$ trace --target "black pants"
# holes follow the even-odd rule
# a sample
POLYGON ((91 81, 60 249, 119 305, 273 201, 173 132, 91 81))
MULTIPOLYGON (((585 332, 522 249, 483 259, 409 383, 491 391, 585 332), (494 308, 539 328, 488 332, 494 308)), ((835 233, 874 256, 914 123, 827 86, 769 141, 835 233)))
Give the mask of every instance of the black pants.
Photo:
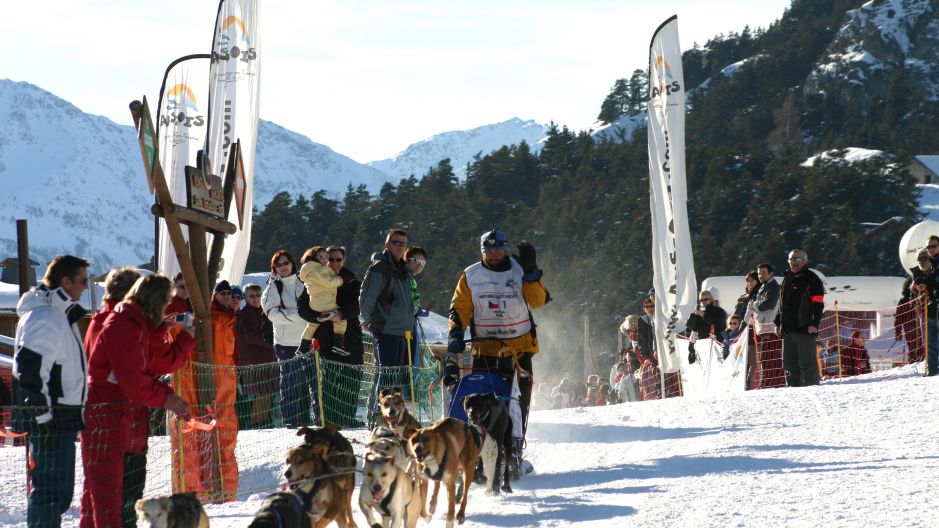
POLYGON ((791 332, 783 332, 783 364, 787 383, 791 387, 797 387, 815 385, 820 384, 820 376, 817 359, 816 342, 816 335, 791 332))
POLYGON ((124 528, 137 528, 137 517, 135 509, 136 502, 142 498, 146 480, 146 453, 128 453, 124 454, 124 472, 122 501, 123 505, 122 510, 122 519, 124 528))

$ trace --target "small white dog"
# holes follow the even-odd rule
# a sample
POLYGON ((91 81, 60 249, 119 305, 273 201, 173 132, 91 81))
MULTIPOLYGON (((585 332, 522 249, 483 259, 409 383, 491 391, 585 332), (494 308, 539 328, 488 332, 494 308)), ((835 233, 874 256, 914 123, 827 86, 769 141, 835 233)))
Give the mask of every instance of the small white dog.
POLYGON ((140 500, 135 505, 139 523, 143 523, 147 528, 209 528, 209 521, 201 503, 193 493, 186 493, 140 500))
POLYGON ((417 482, 406 471, 399 468, 391 457, 367 454, 363 468, 363 480, 359 496, 359 504, 368 521, 369 526, 379 526, 394 528, 414 528, 421 513, 423 500, 417 482), (374 511, 378 512, 381 518, 381 523, 376 522, 374 511))

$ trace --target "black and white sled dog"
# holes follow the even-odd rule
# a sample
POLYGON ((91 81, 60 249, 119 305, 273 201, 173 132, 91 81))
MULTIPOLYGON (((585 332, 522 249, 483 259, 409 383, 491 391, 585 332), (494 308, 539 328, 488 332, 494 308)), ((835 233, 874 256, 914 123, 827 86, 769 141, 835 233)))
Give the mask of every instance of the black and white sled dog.
POLYGON ((468 395, 463 401, 463 406, 470 424, 482 428, 487 436, 487 442, 494 442, 498 449, 491 450, 495 456, 495 460, 487 460, 494 455, 485 453, 485 447, 481 455, 484 473, 487 479, 488 488, 487 493, 499 495, 501 490, 511 494, 509 461, 514 455, 514 444, 512 436, 512 423, 507 407, 504 402, 493 393, 468 395), (501 474, 499 470, 504 464, 504 468, 501 474))

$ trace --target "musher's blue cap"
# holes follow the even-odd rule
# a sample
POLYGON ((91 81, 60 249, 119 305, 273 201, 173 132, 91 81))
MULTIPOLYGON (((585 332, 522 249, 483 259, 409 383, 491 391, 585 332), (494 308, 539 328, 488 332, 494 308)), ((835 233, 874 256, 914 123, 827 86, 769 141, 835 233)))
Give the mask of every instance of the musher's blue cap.
POLYGON ((504 233, 503 233, 494 229, 483 234, 480 239, 481 248, 481 252, 485 252, 489 250, 510 250, 510 247, 507 238, 504 233))

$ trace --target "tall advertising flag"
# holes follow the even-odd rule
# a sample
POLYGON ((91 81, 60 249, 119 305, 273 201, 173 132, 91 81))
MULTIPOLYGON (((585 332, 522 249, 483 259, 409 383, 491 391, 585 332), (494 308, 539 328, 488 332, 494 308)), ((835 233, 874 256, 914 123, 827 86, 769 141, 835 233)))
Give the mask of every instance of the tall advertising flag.
MULTIPOLYGON (((245 212, 242 228, 227 239, 222 255, 223 263, 219 275, 235 284, 241 282, 250 247, 253 186, 253 174, 258 123, 260 64, 259 18, 257 0, 221 0, 215 24, 209 76, 209 104, 208 133, 205 146, 205 158, 202 165, 207 174, 222 176, 228 164, 230 148, 240 139, 243 171, 244 201, 241 205, 245 212)), ((228 220, 235 225, 239 224, 237 209, 229 207, 228 220)))
POLYGON ((656 305, 654 322, 656 351, 662 373, 681 370, 675 335, 685 329, 684 323, 695 308, 697 294, 686 202, 687 198, 685 164, 685 93, 676 15, 663 22, 655 32, 650 45, 648 123, 648 143, 650 178, 650 201, 653 235, 652 239, 653 283, 656 294, 656 305))
MULTIPOLYGON (((203 147, 206 139, 207 129, 206 125, 208 108, 209 68, 210 54, 197 54, 182 57, 172 62, 166 71, 160 93, 157 117, 157 135, 160 147, 160 160, 174 204, 187 206, 186 167, 198 167, 198 153, 203 147)), ((180 270, 176 254, 168 234, 165 221, 158 217, 156 246, 157 268, 171 278, 180 270)))

